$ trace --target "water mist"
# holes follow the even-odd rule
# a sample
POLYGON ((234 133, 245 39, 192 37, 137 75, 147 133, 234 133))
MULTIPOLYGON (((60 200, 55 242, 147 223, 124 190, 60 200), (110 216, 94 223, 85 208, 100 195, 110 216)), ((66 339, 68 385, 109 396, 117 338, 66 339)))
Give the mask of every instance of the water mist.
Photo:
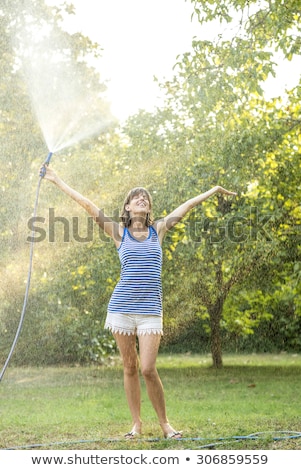
MULTIPOLYGON (((35 17, 31 2, 27 2, 28 12, 26 12, 26 1, 18 19, 23 25, 23 32, 13 42, 17 57, 17 65, 24 75, 32 105, 49 152, 44 164, 48 166, 53 153, 94 135, 98 135, 114 122, 107 103, 104 98, 105 89, 94 69, 89 68, 86 63, 75 54, 71 36, 59 29, 54 23, 48 24, 43 19, 35 17)), ((26 309, 32 270, 33 250, 33 242, 31 242, 29 266, 24 301, 18 328, 8 356, 0 375, 1 382, 12 355, 21 331, 26 309)), ((45 174, 42 169, 38 183, 34 208, 33 221, 37 213, 38 199, 41 182, 45 174)))
POLYGON ((17 41, 16 48, 31 100, 37 119, 49 151, 55 152, 72 145, 86 138, 98 134, 108 127, 113 121, 108 104, 105 100, 105 86, 101 83, 98 74, 92 69, 78 56, 73 51, 71 38, 55 26, 31 20, 29 24, 24 17, 24 30, 21 40, 17 41))

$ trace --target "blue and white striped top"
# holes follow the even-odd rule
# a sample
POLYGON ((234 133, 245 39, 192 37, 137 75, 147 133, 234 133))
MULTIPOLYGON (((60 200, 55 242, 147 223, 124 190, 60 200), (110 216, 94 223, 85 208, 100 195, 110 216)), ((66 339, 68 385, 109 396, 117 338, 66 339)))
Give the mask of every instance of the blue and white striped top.
POLYGON ((111 297, 108 307, 108 313, 141 314, 162 315, 162 287, 161 280, 162 258, 162 251, 156 230, 150 225, 148 237, 144 241, 139 241, 131 235, 127 227, 124 230, 122 241, 118 251, 121 264, 121 272, 120 279, 115 288, 111 297))

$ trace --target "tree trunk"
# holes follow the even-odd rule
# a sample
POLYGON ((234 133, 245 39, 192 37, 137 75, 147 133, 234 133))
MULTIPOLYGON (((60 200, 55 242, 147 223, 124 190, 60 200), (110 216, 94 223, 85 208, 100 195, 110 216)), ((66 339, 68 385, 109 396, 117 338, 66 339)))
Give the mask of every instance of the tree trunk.
POLYGON ((216 302, 213 304, 209 310, 210 321, 211 333, 211 351, 213 363, 213 368, 223 368, 222 353, 221 330, 220 326, 220 322, 222 314, 223 306, 223 299, 217 298, 216 302))

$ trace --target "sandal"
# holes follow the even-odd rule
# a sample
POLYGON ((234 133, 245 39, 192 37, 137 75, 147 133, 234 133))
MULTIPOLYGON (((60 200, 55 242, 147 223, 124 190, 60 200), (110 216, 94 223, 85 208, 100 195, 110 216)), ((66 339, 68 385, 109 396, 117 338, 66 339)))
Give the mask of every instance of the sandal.
POLYGON ((183 431, 172 431, 164 435, 164 438, 169 439, 181 439, 183 435, 183 431))
POLYGON ((135 438, 139 437, 140 433, 136 432, 133 428, 132 430, 124 435, 124 437, 128 440, 135 439, 135 438))

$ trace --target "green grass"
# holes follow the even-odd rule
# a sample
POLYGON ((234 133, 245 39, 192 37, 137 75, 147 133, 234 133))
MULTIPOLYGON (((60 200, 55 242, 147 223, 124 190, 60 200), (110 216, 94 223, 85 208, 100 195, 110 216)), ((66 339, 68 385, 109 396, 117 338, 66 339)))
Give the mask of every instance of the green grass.
POLYGON ((122 369, 117 359, 114 365, 104 367, 8 368, 0 386, 0 449, 41 445, 42 449, 198 449, 204 446, 213 446, 218 449, 301 449, 301 408, 300 391, 301 355, 270 355, 224 356, 224 369, 218 370, 211 369, 211 356, 187 355, 159 355, 158 368, 164 385, 169 419, 174 426, 184 431, 184 439, 177 441, 164 440, 154 412, 150 404, 142 380, 142 417, 144 424, 144 433, 141 439, 132 442, 124 441, 123 434, 131 428, 131 421, 124 394, 122 369), (253 439, 238 439, 233 436, 247 436, 256 433, 253 439), (291 438, 292 431, 300 433, 300 438, 291 438))

